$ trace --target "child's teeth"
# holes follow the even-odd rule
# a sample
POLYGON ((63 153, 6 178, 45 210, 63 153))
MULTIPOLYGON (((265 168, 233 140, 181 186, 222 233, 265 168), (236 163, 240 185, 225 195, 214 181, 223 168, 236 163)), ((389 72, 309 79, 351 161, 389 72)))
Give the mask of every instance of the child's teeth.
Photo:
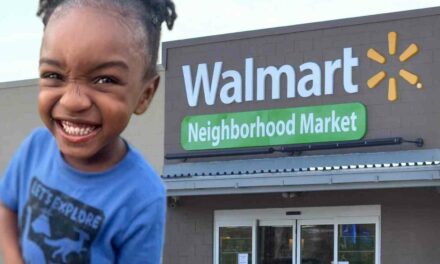
POLYGON ((94 131, 96 127, 94 126, 87 125, 83 124, 78 124, 67 121, 62 121, 61 124, 63 129, 67 134, 77 136, 84 136, 89 134, 93 131, 94 131))

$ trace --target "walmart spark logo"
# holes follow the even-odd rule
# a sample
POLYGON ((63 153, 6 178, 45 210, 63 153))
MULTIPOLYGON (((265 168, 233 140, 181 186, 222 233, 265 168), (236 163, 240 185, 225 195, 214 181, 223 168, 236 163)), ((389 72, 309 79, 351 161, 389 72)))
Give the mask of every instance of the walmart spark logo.
MULTIPOLYGON (((423 89, 423 84, 419 82, 419 76, 409 71, 404 69, 400 69, 399 74, 402 78, 410 84, 415 86, 419 89, 423 89)), ((397 92, 397 81, 395 77, 390 77, 388 80, 388 101, 396 101, 398 97, 397 92)), ((399 62, 405 62, 418 53, 419 49, 417 45, 413 43, 407 47, 403 53, 399 57, 399 62)), ((367 83, 368 87, 372 89, 377 87, 380 82, 387 77, 387 73, 382 70, 370 78, 367 83)), ((388 47, 389 55, 396 55, 397 39, 397 32, 388 32, 388 47)), ((386 57, 374 49, 370 48, 367 53, 367 57, 372 60, 381 64, 386 64, 386 57)))

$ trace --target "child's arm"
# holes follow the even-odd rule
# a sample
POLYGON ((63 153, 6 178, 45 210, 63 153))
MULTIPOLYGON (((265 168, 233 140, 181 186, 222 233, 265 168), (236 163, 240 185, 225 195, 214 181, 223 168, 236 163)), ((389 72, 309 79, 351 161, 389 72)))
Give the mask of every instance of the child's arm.
POLYGON ((4 258, 5 264, 20 264, 24 263, 21 256, 18 239, 17 214, 2 204, 0 202, 0 251, 4 258))

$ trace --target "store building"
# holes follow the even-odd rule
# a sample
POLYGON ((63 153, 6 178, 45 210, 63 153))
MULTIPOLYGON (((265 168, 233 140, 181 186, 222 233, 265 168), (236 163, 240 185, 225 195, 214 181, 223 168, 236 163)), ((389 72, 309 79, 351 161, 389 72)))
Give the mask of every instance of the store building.
POLYGON ((440 88, 440 8, 426 9, 208 37, 164 43, 163 53, 166 83, 165 100, 165 159, 163 177, 168 189, 169 205, 164 263, 183 264, 189 263, 236 264, 275 263, 318 264, 391 264, 438 263, 440 238, 440 88))

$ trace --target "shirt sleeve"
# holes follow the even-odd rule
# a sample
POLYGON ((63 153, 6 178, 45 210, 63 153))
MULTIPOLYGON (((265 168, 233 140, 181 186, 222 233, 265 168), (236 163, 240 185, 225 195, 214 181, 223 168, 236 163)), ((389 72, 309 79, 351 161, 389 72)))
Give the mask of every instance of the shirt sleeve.
POLYGON ((118 263, 131 263, 154 264, 158 264, 162 263, 162 252, 164 240, 164 231, 166 208, 166 202, 165 197, 160 197, 151 203, 137 214, 129 223, 128 227, 124 234, 122 243, 119 248, 117 255, 118 263))
POLYGON ((19 186, 20 172, 21 174, 20 163, 20 156, 21 152, 19 149, 13 157, 8 166, 0 182, 0 202, 13 211, 17 213, 18 204, 19 186))

